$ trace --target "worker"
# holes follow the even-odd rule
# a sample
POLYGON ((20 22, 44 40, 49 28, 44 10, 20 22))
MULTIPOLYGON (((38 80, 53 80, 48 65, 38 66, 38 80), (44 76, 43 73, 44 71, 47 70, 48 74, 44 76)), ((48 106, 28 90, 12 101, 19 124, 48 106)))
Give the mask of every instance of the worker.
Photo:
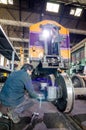
POLYGON ((86 62, 85 60, 85 64, 83 72, 84 76, 81 77, 85 80, 86 80, 86 62))
POLYGON ((83 75, 78 74, 78 76, 84 79, 85 81, 86 79, 86 60, 85 62, 85 67, 84 65, 83 75))
POLYGON ((31 76, 33 70, 33 66, 29 64, 24 64, 20 70, 15 71, 10 74, 5 83, 0 93, 0 101, 2 106, 6 108, 7 112, 7 116, 8 115, 10 119, 12 119, 14 123, 18 123, 20 121, 19 114, 21 113, 29 107, 33 105, 34 104, 33 100, 30 100, 30 97, 37 99, 38 95, 37 91, 36 93, 32 85, 31 76), (28 94, 24 94, 26 93, 28 92, 28 94))
POLYGON ((86 60, 85 63, 83 74, 86 76, 86 60))

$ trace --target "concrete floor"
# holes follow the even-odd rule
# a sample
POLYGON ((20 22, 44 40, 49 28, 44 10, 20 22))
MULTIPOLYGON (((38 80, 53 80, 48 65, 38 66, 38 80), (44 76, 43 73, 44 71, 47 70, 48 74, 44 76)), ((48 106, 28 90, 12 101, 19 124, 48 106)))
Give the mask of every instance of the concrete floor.
POLYGON ((83 96, 85 97, 80 97, 82 98, 78 99, 75 100, 73 109, 70 114, 77 122, 78 123, 82 126, 84 130, 86 130, 86 96, 83 96))
MULTIPOLYGON (((17 124, 9 123, 11 125, 10 130, 19 130, 17 129, 24 130, 78 130, 80 129, 76 129, 71 123, 71 122, 68 121, 62 113, 58 112, 58 111, 55 106, 53 106, 50 102, 46 103, 48 102, 43 102, 41 107, 39 108, 36 103, 33 109, 34 111, 35 109, 35 111, 40 113, 40 115, 43 115, 44 113, 44 117, 42 122, 37 124, 36 124, 34 128, 28 127, 26 126, 28 126, 30 122, 30 118, 26 117, 28 118, 22 118, 21 122, 17 124)), ((81 126, 82 124, 82 130, 86 130, 85 127, 86 129, 85 124, 86 126, 86 99, 82 100, 83 99, 76 99, 74 103, 74 107, 70 114, 68 114, 66 115, 73 117, 81 126)), ((0 124, 0 130, 9 130, 9 128, 7 128, 8 125, 1 125, 1 122, 0 124)), ((4 119, 4 122, 7 124, 8 121, 4 119)), ((1 121, 3 119, 0 119, 0 123, 1 121)))

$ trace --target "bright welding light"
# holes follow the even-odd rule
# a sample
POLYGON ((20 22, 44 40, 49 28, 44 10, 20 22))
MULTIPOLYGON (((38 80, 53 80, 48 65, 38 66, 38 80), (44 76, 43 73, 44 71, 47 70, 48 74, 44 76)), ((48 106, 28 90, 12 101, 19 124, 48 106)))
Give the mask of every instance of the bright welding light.
POLYGON ((50 34, 49 30, 43 30, 42 35, 43 38, 45 39, 49 38, 50 34))

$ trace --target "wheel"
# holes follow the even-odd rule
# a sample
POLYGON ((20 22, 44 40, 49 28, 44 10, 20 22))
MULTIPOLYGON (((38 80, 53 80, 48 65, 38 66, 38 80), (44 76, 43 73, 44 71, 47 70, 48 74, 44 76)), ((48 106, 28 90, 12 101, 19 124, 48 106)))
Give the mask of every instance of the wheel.
POLYGON ((58 87, 57 90, 57 101, 56 99, 55 104, 58 110, 62 112, 68 113, 72 110, 74 102, 74 90, 72 82, 68 75, 65 73, 61 73, 63 74, 57 74, 55 82, 57 87, 58 87), (58 89, 60 92, 61 93, 58 93, 58 89))
POLYGON ((78 88, 83 87, 81 88, 85 87, 85 83, 83 79, 77 75, 74 75, 74 77, 73 75, 71 79, 73 84, 75 88, 78 88))

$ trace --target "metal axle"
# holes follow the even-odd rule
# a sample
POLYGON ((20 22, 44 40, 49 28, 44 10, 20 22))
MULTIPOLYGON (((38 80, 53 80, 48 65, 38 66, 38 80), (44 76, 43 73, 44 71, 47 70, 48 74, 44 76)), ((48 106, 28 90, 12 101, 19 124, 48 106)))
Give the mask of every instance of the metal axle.
POLYGON ((86 95, 86 88, 74 88, 74 91, 75 95, 86 95))

